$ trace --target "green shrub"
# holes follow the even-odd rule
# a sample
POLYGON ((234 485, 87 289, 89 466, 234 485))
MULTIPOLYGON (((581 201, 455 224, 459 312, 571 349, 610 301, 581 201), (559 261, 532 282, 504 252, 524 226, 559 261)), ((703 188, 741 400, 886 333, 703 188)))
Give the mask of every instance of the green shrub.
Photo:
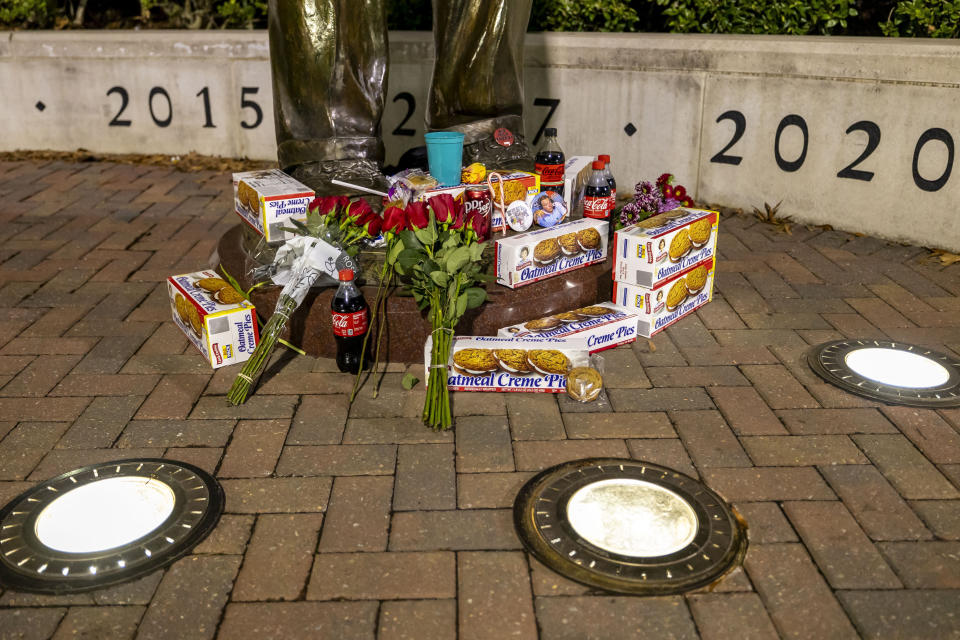
POLYGON ((226 0, 217 7, 217 14, 222 20, 221 26, 227 28, 239 28, 252 29, 256 27, 262 28, 266 26, 267 16, 267 2, 263 0, 226 0))
POLYGON ((629 1, 619 0, 536 0, 533 5, 529 27, 529 31, 569 31, 612 32, 635 31, 639 22, 639 15, 629 1))
POLYGON ((888 20, 880 25, 883 35, 890 36, 954 38, 960 37, 960 0, 901 0, 893 10, 888 20))
POLYGON ((847 19, 858 14, 852 0, 656 0, 658 4, 665 7, 663 13, 668 17, 667 22, 670 31, 679 32, 758 34, 825 35, 841 32, 847 28, 847 19))
POLYGON ((52 19, 46 0, 0 0, 0 27, 16 27, 43 28, 51 25, 52 19))

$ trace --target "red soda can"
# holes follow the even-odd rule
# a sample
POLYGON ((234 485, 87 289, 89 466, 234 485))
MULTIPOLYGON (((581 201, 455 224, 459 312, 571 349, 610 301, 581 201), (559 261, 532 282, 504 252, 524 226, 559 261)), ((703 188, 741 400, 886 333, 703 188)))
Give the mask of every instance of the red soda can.
POLYGON ((477 211, 486 218, 489 228, 492 223, 493 204, 489 187, 485 185, 471 185, 465 189, 464 196, 464 215, 465 219, 469 219, 473 212, 477 211))

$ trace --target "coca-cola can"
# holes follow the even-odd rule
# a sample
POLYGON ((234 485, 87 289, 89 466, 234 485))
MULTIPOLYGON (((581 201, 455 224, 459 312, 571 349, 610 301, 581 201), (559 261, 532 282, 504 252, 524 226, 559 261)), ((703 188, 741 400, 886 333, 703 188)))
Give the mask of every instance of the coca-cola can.
POLYGON ((464 194, 464 213, 465 219, 469 219, 475 210, 487 218, 488 226, 492 223, 492 217, 493 205, 489 187, 485 185, 473 185, 466 188, 464 194))

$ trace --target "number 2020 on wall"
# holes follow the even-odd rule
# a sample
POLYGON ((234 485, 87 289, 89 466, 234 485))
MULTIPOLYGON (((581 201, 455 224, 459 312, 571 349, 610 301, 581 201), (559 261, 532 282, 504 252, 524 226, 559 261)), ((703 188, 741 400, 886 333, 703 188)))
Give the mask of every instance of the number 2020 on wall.
MULTIPOLYGON (((940 190, 947 184, 951 176, 954 159, 954 141, 950 133, 943 128, 935 127, 924 131, 917 140, 913 150, 912 165, 912 176, 915 186, 923 191, 932 192, 940 190), (947 155, 945 164, 939 176, 934 177, 921 175, 919 168, 921 155, 928 144, 938 142, 946 147, 947 155)), ((772 138, 774 157, 780 170, 789 173, 800 169, 806 159, 809 141, 809 130, 806 120, 799 114, 788 114, 781 119, 772 138), (786 159, 781 151, 781 139, 785 131, 791 127, 799 130, 802 140, 800 152, 794 157, 786 159)), ((858 131, 867 134, 867 143, 860 155, 851 162, 837 171, 836 178, 870 182, 877 176, 875 172, 858 167, 871 156, 881 143, 881 128, 877 123, 869 120, 860 120, 849 125, 845 131, 846 136, 858 131)), ((728 110, 717 116, 716 123, 731 121, 734 125, 733 135, 722 148, 710 158, 710 162, 738 166, 743 160, 742 156, 731 153, 746 131, 747 119, 740 110, 728 110)))

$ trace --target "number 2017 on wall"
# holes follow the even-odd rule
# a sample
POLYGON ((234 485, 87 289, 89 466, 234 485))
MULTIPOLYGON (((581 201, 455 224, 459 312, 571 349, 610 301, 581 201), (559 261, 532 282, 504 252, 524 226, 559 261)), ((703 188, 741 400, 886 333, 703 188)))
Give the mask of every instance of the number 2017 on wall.
MULTIPOLYGON (((912 173, 914 182, 921 190, 932 192, 940 190, 949 180, 952 170, 954 158, 954 141, 949 132, 941 128, 930 128, 923 132, 918 139, 914 149, 912 164, 912 173), (935 141, 941 142, 947 148, 947 163, 940 176, 934 179, 929 179, 921 175, 918 168, 920 155, 926 145, 935 141)), ((785 172, 795 172, 801 168, 807 155, 809 136, 807 123, 801 115, 789 114, 782 119, 778 125, 774 139, 774 154, 778 167, 785 172), (802 149, 795 159, 784 159, 780 149, 781 136, 790 127, 798 128, 802 136, 802 149)), ((850 125, 844 132, 848 135, 856 131, 861 131, 867 134, 867 143, 862 153, 848 165, 837 172, 836 177, 870 182, 875 177, 874 172, 856 168, 878 148, 881 138, 881 129, 877 123, 867 120, 861 120, 850 125)), ((746 118, 743 113, 737 110, 727 110, 716 119, 717 124, 726 120, 733 121, 735 128, 732 137, 722 149, 710 158, 710 162, 737 166, 743 160, 742 156, 727 154, 740 140, 746 129, 746 118)))

